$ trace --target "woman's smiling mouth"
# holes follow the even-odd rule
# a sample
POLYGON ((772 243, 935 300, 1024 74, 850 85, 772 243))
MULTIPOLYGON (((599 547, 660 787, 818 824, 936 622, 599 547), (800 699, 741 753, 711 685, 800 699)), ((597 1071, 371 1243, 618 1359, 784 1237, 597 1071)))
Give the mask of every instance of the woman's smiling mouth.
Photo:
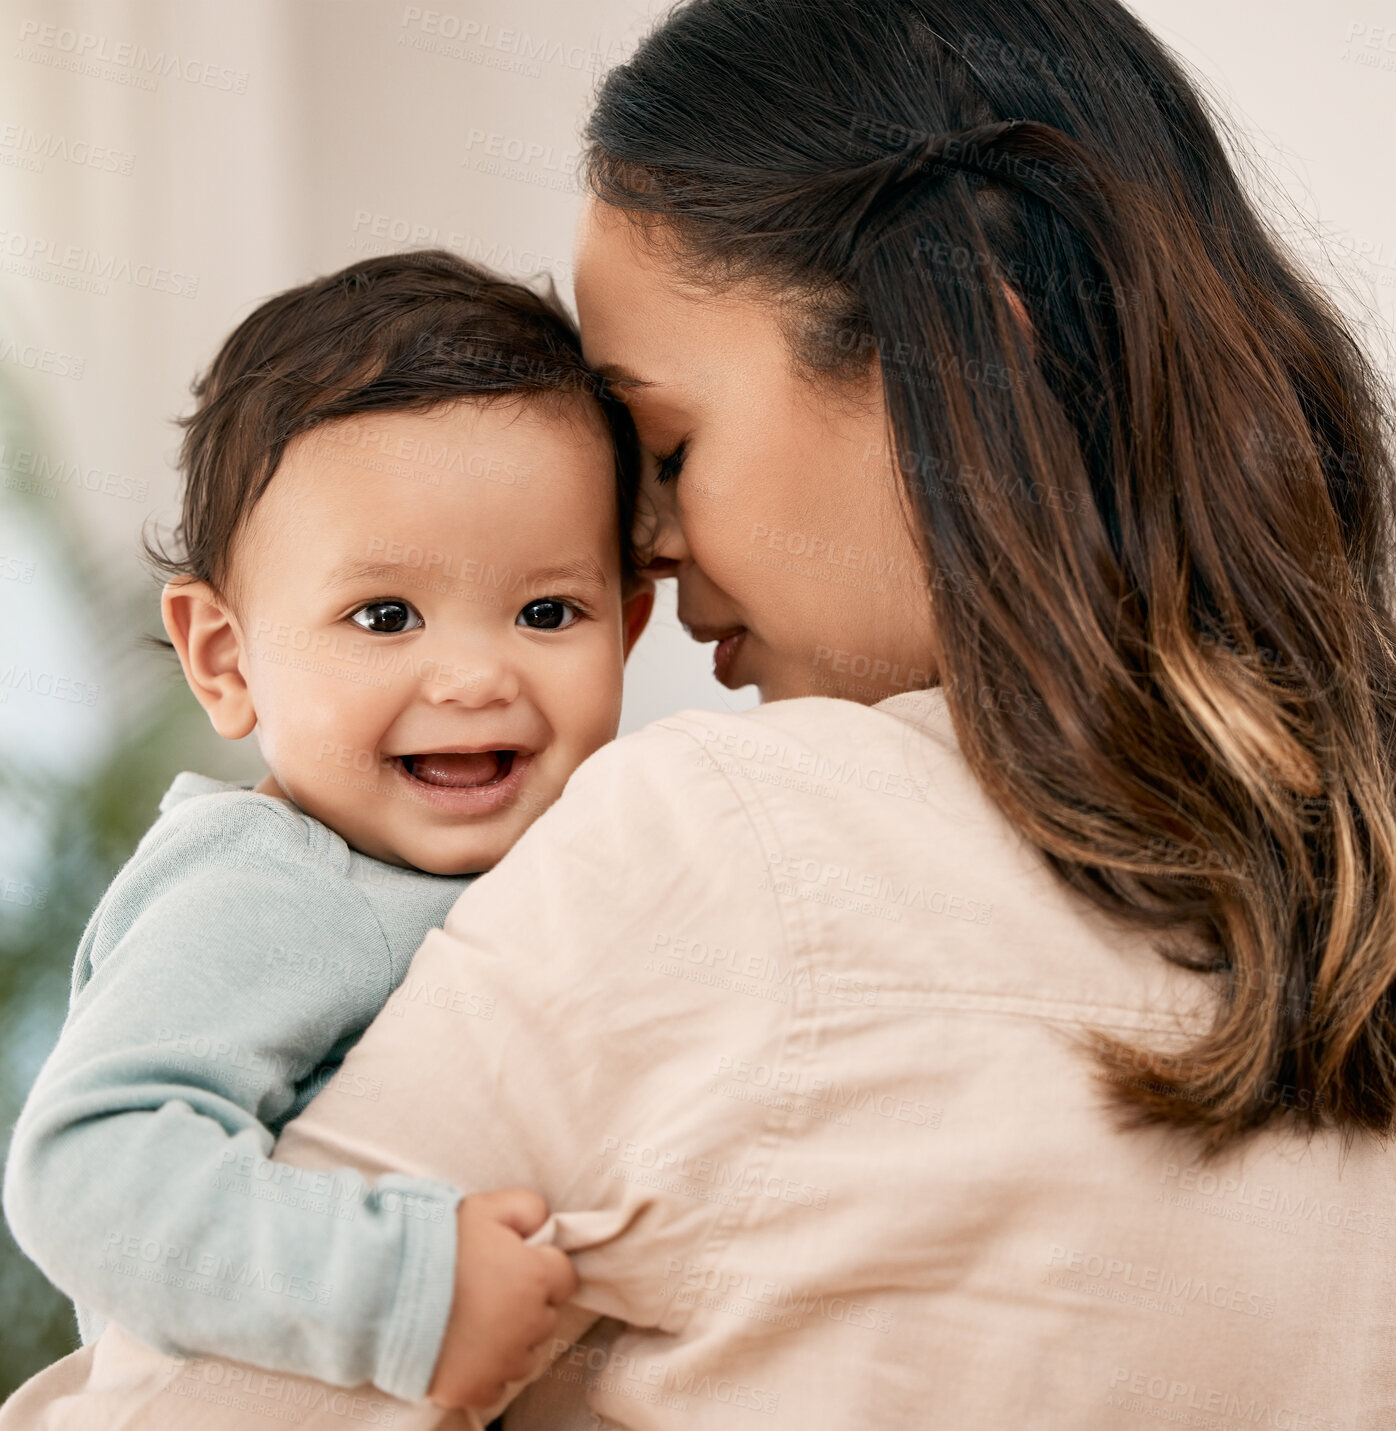
POLYGON ((715 679, 721 684, 731 689, 735 688, 731 675, 731 669, 748 629, 742 626, 721 628, 683 622, 679 618, 692 639, 701 643, 716 641, 713 656, 713 671, 715 679))
POLYGON ((742 628, 719 639, 713 653, 713 670, 715 679, 721 684, 732 689, 735 684, 731 676, 732 667, 746 634, 746 629, 742 628))

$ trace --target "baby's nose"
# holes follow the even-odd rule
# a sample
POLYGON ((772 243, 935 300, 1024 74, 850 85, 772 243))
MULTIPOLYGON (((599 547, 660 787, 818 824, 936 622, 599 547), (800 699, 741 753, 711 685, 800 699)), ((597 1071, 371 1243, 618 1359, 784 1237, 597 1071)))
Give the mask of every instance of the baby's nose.
POLYGON ((472 709, 497 703, 509 703, 518 697, 520 688, 517 674, 510 663, 484 655, 451 663, 443 663, 437 672, 423 670, 423 685, 426 696, 434 704, 458 704, 472 709))

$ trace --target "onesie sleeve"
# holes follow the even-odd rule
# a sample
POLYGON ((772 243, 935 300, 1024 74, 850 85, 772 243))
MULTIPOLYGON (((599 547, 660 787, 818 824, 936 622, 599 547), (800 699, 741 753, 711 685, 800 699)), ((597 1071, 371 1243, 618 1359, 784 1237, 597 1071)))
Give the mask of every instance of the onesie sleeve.
MULTIPOLYGON (((91 970, 16 1124, 5 1173, 4 1210, 19 1245, 64 1292, 161 1351, 179 1356, 222 1355, 344 1386, 370 1382, 407 1400, 424 1396, 440 1346, 454 1285, 456 1187, 440 1179, 387 1174, 371 1184, 345 1166, 310 1175, 270 1159, 273 1132, 293 1106, 297 1087, 356 1035, 393 989, 388 951, 372 910, 348 881, 316 877, 285 818, 269 809, 251 816, 254 837, 233 847, 214 840, 207 858, 148 860, 102 914, 125 925, 91 970)), ((335 1076, 318 1097, 355 1106, 374 1094, 371 1086, 335 1076)))

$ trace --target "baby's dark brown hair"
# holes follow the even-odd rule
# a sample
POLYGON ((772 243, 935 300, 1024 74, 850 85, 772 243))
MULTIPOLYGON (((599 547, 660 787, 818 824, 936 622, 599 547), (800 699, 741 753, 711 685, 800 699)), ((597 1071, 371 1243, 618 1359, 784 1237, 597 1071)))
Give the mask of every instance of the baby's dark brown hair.
POLYGON ((628 586, 637 568, 630 536, 638 479, 637 443, 629 414, 585 363, 576 328, 550 288, 543 295, 442 249, 372 257, 269 299, 238 325, 192 390, 197 405, 185 420, 180 466, 184 481, 182 509, 171 552, 147 535, 146 554, 163 579, 196 578, 226 594, 233 539, 265 491, 292 439, 324 423, 364 413, 431 409, 460 399, 544 401, 596 410, 614 447, 622 579, 628 586))

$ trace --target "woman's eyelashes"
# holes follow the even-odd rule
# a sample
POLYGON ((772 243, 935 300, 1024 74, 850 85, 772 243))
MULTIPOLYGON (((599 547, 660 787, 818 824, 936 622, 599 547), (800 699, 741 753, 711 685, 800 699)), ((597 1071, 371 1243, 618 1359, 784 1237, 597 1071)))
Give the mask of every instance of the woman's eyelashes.
POLYGON ((656 480, 659 485, 664 485, 676 479, 682 469, 686 454, 687 440, 686 438, 666 457, 659 459, 656 480))
POLYGON ((399 599, 382 599, 366 603, 350 613, 349 620, 367 631, 384 634, 396 634, 417 629, 425 625, 423 618, 410 603, 399 599))
POLYGON ((584 615, 581 609, 573 602, 557 598, 540 598, 525 605, 517 615, 515 624, 536 630, 555 630, 564 629, 572 625, 584 615))

